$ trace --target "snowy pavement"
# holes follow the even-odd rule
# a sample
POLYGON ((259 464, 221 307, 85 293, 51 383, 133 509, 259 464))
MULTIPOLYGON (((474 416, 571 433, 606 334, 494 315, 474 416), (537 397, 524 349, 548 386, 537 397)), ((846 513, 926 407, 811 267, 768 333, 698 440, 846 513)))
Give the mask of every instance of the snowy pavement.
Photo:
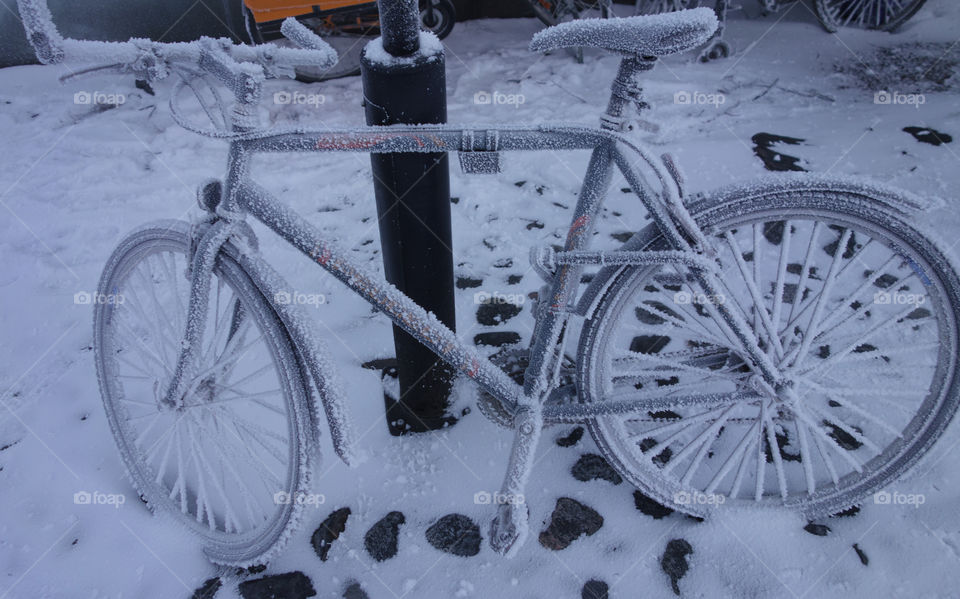
MULTIPOLYGON (((265 254, 301 293, 324 295, 314 311, 348 385, 350 409, 371 459, 352 471, 338 463, 327 440, 312 484, 324 503, 308 507, 298 533, 261 575, 303 572, 319 597, 340 597, 354 580, 372 597, 579 597, 587 580, 604 581, 611 597, 674 597, 660 560, 670 541, 684 539, 692 550, 678 588, 684 597, 954 597, 960 578, 960 473, 956 464, 960 433, 954 425, 912 475, 889 490, 925 498, 921 506, 865 503, 857 515, 823 521, 830 533, 819 537, 797 514, 726 514, 702 523, 676 514, 655 518, 637 509, 630 484, 573 478, 571 471, 584 455, 599 453, 588 434, 569 448, 555 443, 573 427, 546 430, 527 492, 533 534, 514 560, 503 560, 486 545, 491 510, 481 497, 498 489, 512 436, 478 414, 474 389, 457 388, 455 410, 473 409, 451 430, 400 439, 387 435, 379 374, 359 365, 392 352, 389 323, 259 228, 265 254), (602 527, 555 552, 537 541, 560 497, 572 498, 602 515, 602 527), (432 547, 424 533, 439 517, 460 513, 479 523, 483 542, 474 557, 451 556, 432 547), (377 563, 363 546, 367 530, 391 511, 403 512, 396 557, 377 563), (344 506, 351 510, 345 529, 321 563, 309 540, 323 519, 344 506)), ((0 270, 0 392, 0 597, 185 597, 221 571, 207 562, 185 532, 148 513, 128 484, 101 407, 92 361, 91 307, 83 303, 113 246, 135 225, 152 219, 184 217, 193 210, 196 185, 222 173, 224 146, 174 126, 167 110, 168 84, 151 97, 125 78, 104 76, 58 84, 56 66, 0 69, 0 245, 4 262, 0 270), (85 94, 124 94, 125 102, 109 111, 81 102, 85 94), (77 492, 113 498, 107 503, 76 503, 77 492)), ((669 58, 648 77, 645 89, 655 108, 647 117, 661 126, 650 140, 676 156, 694 193, 768 172, 754 148, 774 135, 803 141, 769 146, 806 170, 868 177, 937 200, 920 219, 950 246, 959 239, 960 144, 927 144, 960 134, 956 78, 930 82, 923 74, 955 70, 960 9, 948 0, 933 0, 897 35, 856 31, 825 34, 802 2, 770 17, 733 13, 727 34, 736 53, 720 63, 698 64, 689 56, 669 58), (910 58, 898 61, 888 48, 909 48, 910 58)), ((483 282, 457 291, 458 331, 465 339, 492 332, 532 333, 529 310, 494 326, 477 323, 475 293, 526 295, 539 287, 526 259, 529 246, 555 243, 563 237, 586 163, 584 152, 510 155, 499 178, 451 173, 456 274, 483 282)), ((589 50, 582 65, 560 51, 542 58, 525 50, 539 24, 532 19, 460 22, 446 43, 450 122, 597 124, 617 59, 589 50)), ((258 157, 254 176, 372 268, 381 268, 368 158, 361 154, 258 157)), ((359 77, 314 84, 271 81, 267 95, 300 92, 310 99, 295 105, 266 102, 270 120, 336 127, 363 123, 359 77)), ((635 197, 616 180, 599 230, 606 245, 645 223, 635 197)), ((237 596, 237 578, 230 575, 216 597, 237 596)))

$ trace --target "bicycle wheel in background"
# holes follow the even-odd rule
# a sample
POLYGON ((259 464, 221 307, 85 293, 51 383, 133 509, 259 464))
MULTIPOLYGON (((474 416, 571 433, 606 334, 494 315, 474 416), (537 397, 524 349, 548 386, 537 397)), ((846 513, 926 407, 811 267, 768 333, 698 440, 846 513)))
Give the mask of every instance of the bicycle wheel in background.
POLYGON ((674 11, 695 8, 699 6, 701 0, 636 0, 634 14, 641 15, 657 14, 674 11))
POLYGON ((152 511, 169 514, 201 538, 206 557, 217 563, 242 566, 265 561, 281 545, 296 522, 308 483, 307 382, 301 372, 289 334, 255 280, 238 262, 239 253, 229 242, 218 257, 213 273, 205 336, 199 354, 199 370, 174 408, 160 403, 174 372, 184 329, 189 298, 189 225, 176 220, 147 224, 124 239, 110 257, 102 275, 95 313, 94 348, 98 377, 108 421, 133 484, 152 511))
MULTIPOLYGON (((624 477, 653 499, 683 512, 705 517, 720 504, 791 507, 811 517, 839 512, 888 485, 927 452, 954 415, 960 398, 957 366, 960 281, 946 256, 897 212, 854 185, 808 187, 773 185, 736 188, 690 208, 699 224, 714 242, 722 265, 724 288, 718 297, 705 297, 682 270, 671 267, 628 267, 612 272, 613 281, 581 334, 577 387, 584 403, 649 398, 650 411, 621 416, 598 417, 587 425, 606 458, 624 477), (731 333, 710 316, 719 301, 742 313, 762 341, 762 346, 792 383, 796 399, 765 389, 741 355, 731 333), (752 394, 738 400, 709 403, 708 396, 741 391, 752 394), (671 397, 699 398, 702 403, 670 404, 671 397)), ((651 232, 640 249, 665 248, 662 237, 651 232)))
POLYGON ((538 19, 548 26, 552 26, 562 22, 584 18, 608 18, 613 16, 612 11, 611 0, 529 0, 531 6, 538 19))
POLYGON ((926 0, 815 0, 815 6, 818 17, 824 28, 831 32, 836 32, 840 27, 853 26, 868 29, 875 29, 893 32, 905 23, 922 7, 926 0))
POLYGON ((451 0, 423 0, 420 4, 420 8, 421 24, 424 29, 432 32, 440 39, 447 37, 454 27, 456 20, 456 10, 451 0))

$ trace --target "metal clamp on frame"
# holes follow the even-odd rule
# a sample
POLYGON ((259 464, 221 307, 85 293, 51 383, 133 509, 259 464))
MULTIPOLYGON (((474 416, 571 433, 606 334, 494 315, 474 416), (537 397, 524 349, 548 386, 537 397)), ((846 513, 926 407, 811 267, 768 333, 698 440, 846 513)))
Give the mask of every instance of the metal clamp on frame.
POLYGON ((546 283, 551 283, 555 274, 557 263, 555 258, 556 252, 552 246, 535 246, 530 248, 530 260, 531 266, 534 270, 546 283))
POLYGON ((467 174, 496 174, 500 172, 499 137, 499 132, 495 130, 486 130, 479 133, 472 130, 464 130, 461 137, 461 145, 458 155, 462 171, 467 174))

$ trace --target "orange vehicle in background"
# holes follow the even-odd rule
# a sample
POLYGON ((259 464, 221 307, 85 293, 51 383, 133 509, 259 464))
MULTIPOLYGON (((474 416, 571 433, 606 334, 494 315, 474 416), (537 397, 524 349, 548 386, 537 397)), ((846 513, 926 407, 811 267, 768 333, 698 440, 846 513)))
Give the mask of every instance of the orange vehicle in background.
MULTIPOLYGON (((259 43, 281 37, 280 26, 282 20, 288 17, 296 18, 322 35, 341 33, 367 35, 374 35, 379 33, 379 16, 376 2, 367 0, 316 0, 312 2, 301 0, 244 0, 248 31, 253 41, 259 43)), ((424 29, 432 31, 442 39, 451 32, 456 19, 456 13, 452 0, 420 0, 421 21, 424 29)))

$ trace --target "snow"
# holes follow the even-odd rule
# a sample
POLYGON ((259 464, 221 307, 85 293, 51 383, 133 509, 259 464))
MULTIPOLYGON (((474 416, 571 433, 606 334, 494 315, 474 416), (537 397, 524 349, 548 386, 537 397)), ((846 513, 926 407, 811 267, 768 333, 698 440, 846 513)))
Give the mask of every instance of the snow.
MULTIPOLYGON (((340 597, 348 580, 359 580, 372 597, 391 597, 411 588, 417 597, 480 596, 576 597, 584 581, 598 577, 612 586, 611 596, 631 596, 641 587, 650 597, 673 597, 658 560, 668 539, 685 538, 695 549, 680 589, 690 597, 950 597, 956 594, 960 553, 960 479, 954 459, 960 435, 954 425, 912 475, 889 490, 926 496, 920 507, 865 504, 858 517, 828 519, 831 535, 820 538, 803 531, 799 514, 723 512, 703 524, 675 515, 656 521, 634 509, 630 485, 575 481, 568 472, 581 453, 598 452, 588 435, 573 449, 554 445, 567 426, 544 431, 526 491, 532 534, 513 560, 503 560, 487 546, 492 508, 473 502, 476 492, 499 490, 513 435, 472 412, 451 430, 397 440, 386 433, 379 373, 360 368, 360 362, 390 355, 392 344, 389 322, 257 225, 265 258, 299 291, 324 294, 328 303, 309 312, 335 363, 360 446, 373 458, 351 469, 339 462, 325 434, 311 490, 325 495, 324 505, 305 507, 300 527, 266 573, 301 570, 311 577, 320 597, 340 597), (573 497, 603 514, 605 527, 560 552, 547 551, 535 541, 559 496, 573 497), (479 522, 485 542, 476 558, 455 558, 433 550, 422 536, 430 522, 453 511, 479 522), (404 511, 399 557, 377 564, 362 549, 367 528, 393 508, 404 511), (345 505, 353 510, 344 533, 321 564, 309 544, 310 534, 329 512, 345 505), (855 542, 870 558, 865 568, 851 547, 855 542)), ((94 290, 101 268, 117 241, 142 221, 192 215, 196 185, 223 169, 224 145, 180 130, 167 113, 170 86, 158 83, 154 98, 135 88, 130 77, 96 76, 59 85, 64 68, 31 66, 0 70, 1 211, 0 330, 1 389, 0 450, 0 593, 12 597, 186 596, 219 570, 204 559, 189 535, 145 510, 130 488, 103 413, 91 358, 91 306, 74 304, 74 293, 94 290), (81 491, 126 495, 123 505, 76 505, 72 495, 81 491), (75 93, 123 93, 127 101, 116 107, 74 103, 75 93)), ((901 130, 906 126, 927 126, 956 135, 957 88, 927 92, 923 106, 874 104, 874 92, 833 67, 867 61, 875 48, 910 43, 952 43, 960 8, 947 0, 931 0, 899 35, 842 30, 837 38, 822 32, 800 3, 787 14, 747 19, 733 12, 727 35, 736 52, 727 62, 693 64, 693 54, 669 58, 642 80, 660 133, 642 134, 682 165, 691 194, 765 175, 749 138, 762 130, 807 140, 787 150, 813 172, 864 178, 908 190, 930 203, 917 217, 950 246, 959 231, 957 144, 923 145, 901 130), (724 104, 673 102, 679 92, 725 95, 724 104)), ((528 53, 527 42, 540 26, 532 20, 460 22, 446 42, 450 121, 482 124, 568 122, 595 127, 619 58, 588 50, 582 66, 560 52, 545 57, 528 53), (525 102, 477 104, 477 93, 523 94, 525 102)), ((536 291, 540 282, 525 261, 529 246, 563 242, 586 161, 586 152, 504 153, 498 177, 451 174, 457 274, 482 277, 486 292, 536 291), (508 274, 524 275, 518 286, 507 286, 508 274), (510 269, 493 265, 512 258, 510 269)), ((369 163, 362 154, 262 155, 253 164, 255 176, 370 269, 381 269, 369 163)), ((353 78, 306 86, 285 80, 267 82, 263 112, 268 122, 293 127, 362 125, 360 81, 353 78), (323 104, 274 104, 273 93, 296 90, 325 96, 323 104)), ((646 222, 618 177, 597 228, 599 245, 616 246, 608 234, 640 229, 646 222)), ((465 339, 488 329, 475 323, 474 289, 457 291, 458 331, 465 339)), ((527 310, 504 326, 529 340, 531 322, 527 310)), ((475 387, 459 384, 455 410, 475 404, 475 387)), ((235 585, 226 584, 217 597, 236 596, 235 585)))
POLYGON ((409 56, 395 56, 387 52, 383 47, 382 38, 378 37, 373 39, 365 45, 364 55, 371 63, 383 66, 410 65, 422 61, 431 62, 443 53, 444 46, 436 35, 428 31, 420 31, 419 36, 420 50, 409 56))

